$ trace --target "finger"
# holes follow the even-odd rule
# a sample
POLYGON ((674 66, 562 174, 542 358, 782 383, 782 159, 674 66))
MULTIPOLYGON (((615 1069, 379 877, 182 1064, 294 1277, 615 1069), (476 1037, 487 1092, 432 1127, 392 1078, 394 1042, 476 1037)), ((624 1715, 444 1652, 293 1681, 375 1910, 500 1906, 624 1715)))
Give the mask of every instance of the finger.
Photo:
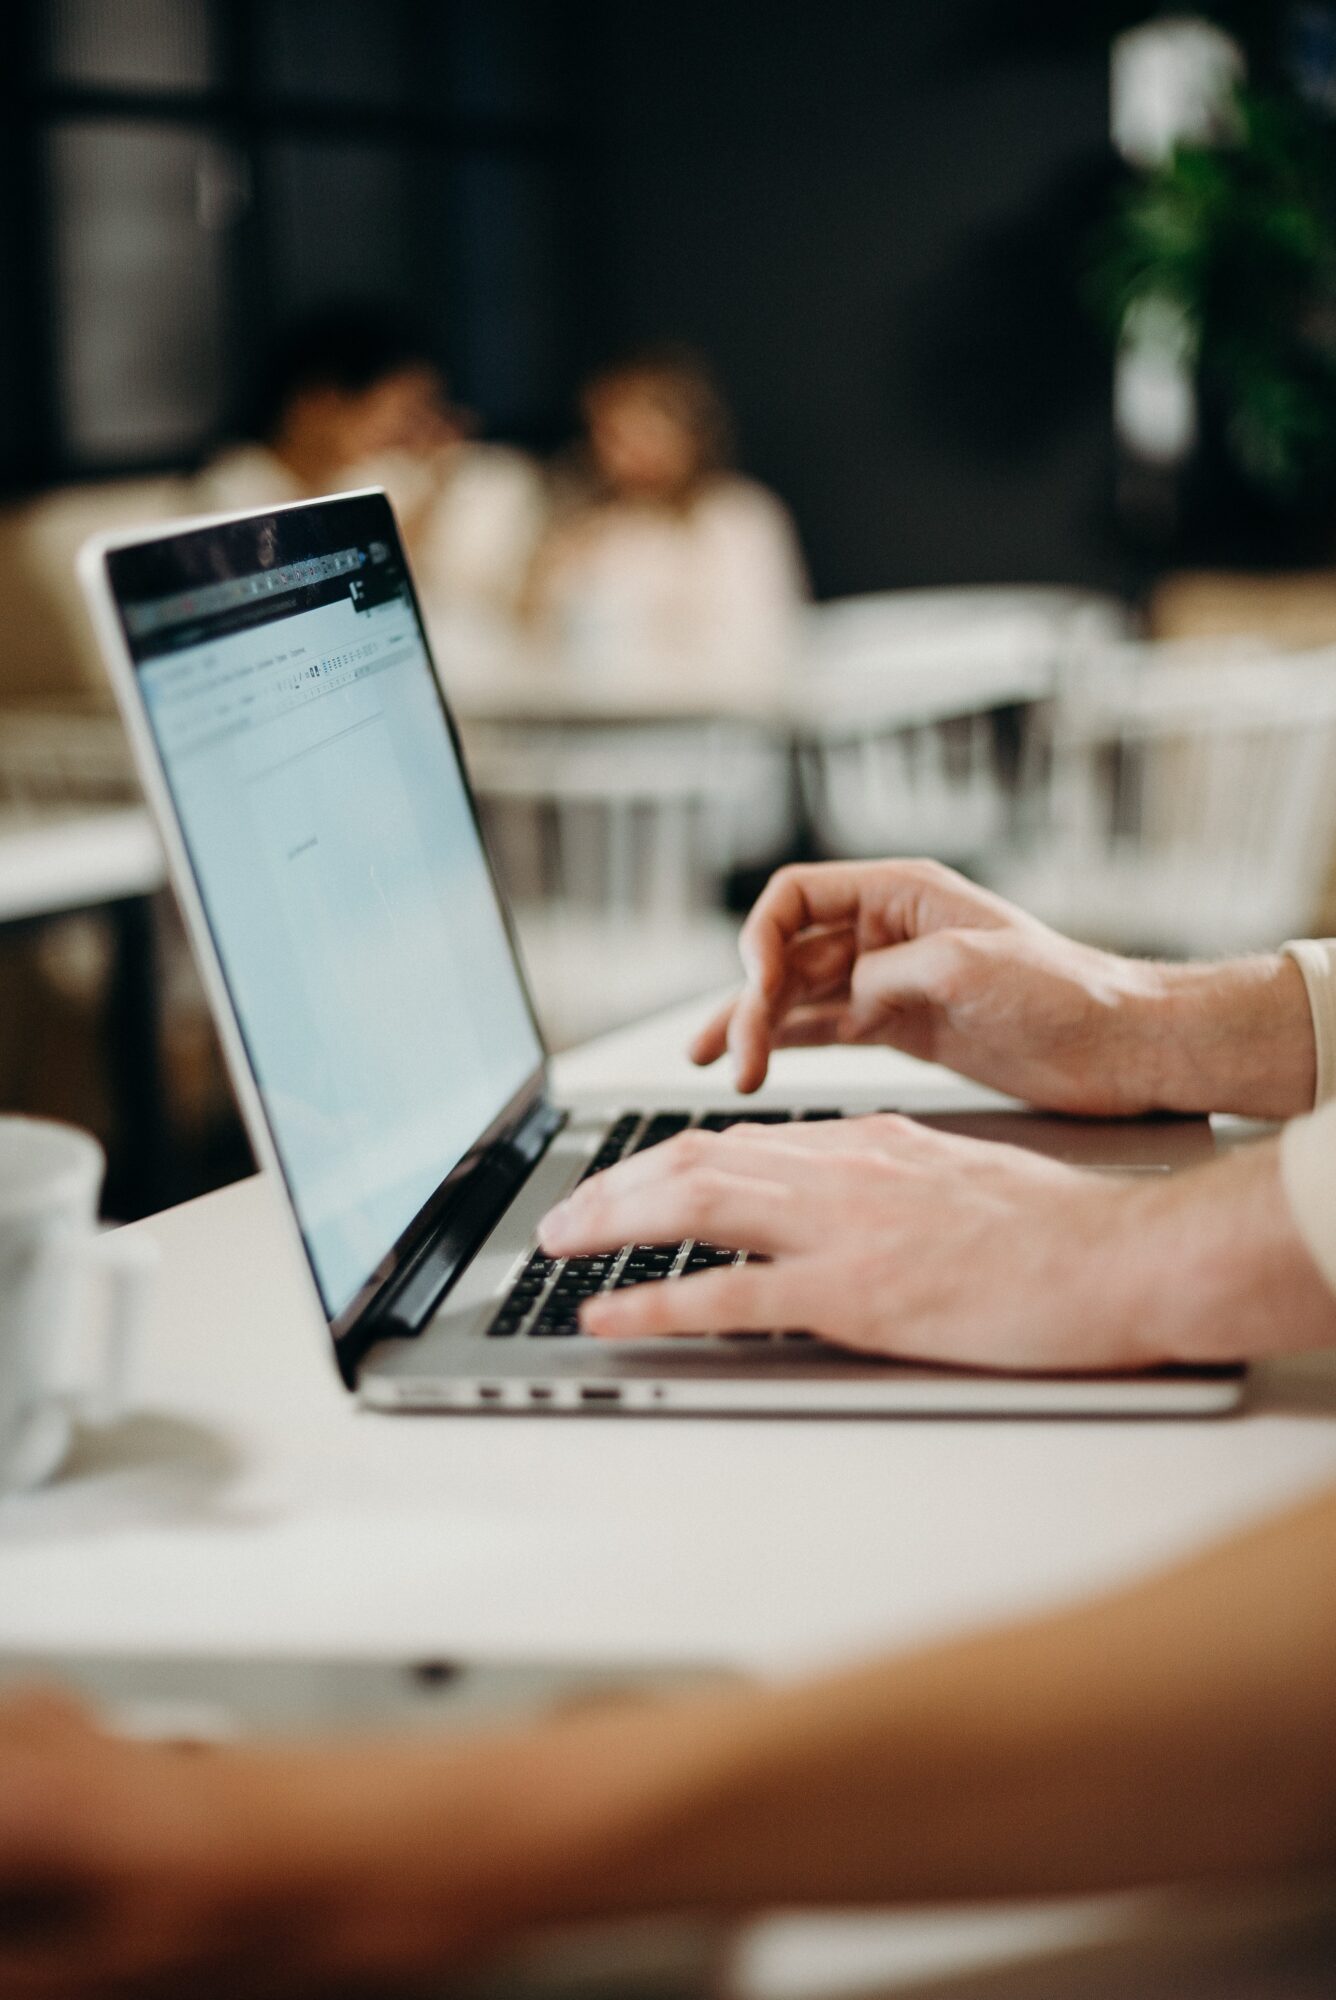
POLYGON ((714 1334, 736 1331, 762 1331, 794 1323, 796 1305, 793 1286, 787 1275, 791 1266, 749 1264, 638 1286, 587 1301, 580 1314, 583 1332, 610 1340, 714 1334))
POLYGON ((851 925, 818 928, 798 935, 788 947, 783 976, 778 985, 759 983, 753 978, 734 1006, 725 1036, 734 1055, 735 1081, 739 1090, 754 1090, 764 1078, 771 1049, 779 1044, 779 1030, 784 1020, 798 1006, 847 996, 858 949, 857 935, 851 925))
MULTIPOLYGON (((611 1205, 647 1199, 666 1215, 664 1189, 693 1184, 702 1174, 713 1176, 711 1185, 721 1177, 767 1183, 771 1198, 784 1193, 805 1195, 809 1209, 814 1199, 828 1194, 842 1200, 844 1191, 829 1160, 814 1164, 812 1153, 838 1151, 837 1139, 816 1139, 806 1145, 796 1135, 806 1129, 815 1134, 840 1131, 856 1134, 864 1121, 823 1121, 805 1129, 795 1122, 781 1127, 742 1124, 722 1134, 694 1130, 635 1155, 580 1184, 540 1225, 540 1241, 550 1255, 577 1254, 567 1246, 606 1229, 611 1205)), ((865 1158, 856 1137, 844 1139, 844 1149, 865 1158)), ((668 1237, 626 1236, 618 1241, 672 1240, 668 1237)), ((796 1240, 791 1230, 785 1237, 786 1247, 793 1247, 796 1240)), ((738 1242, 734 1247, 762 1248, 766 1245, 738 1242)), ((700 1234, 700 1230, 683 1230, 681 1234, 700 1234)))
POLYGON ((772 1023, 770 1006, 763 993, 749 985, 739 997, 732 1011, 727 1028, 726 1041, 732 1063, 734 1086, 739 1093, 750 1094, 759 1088, 767 1076, 772 1040, 772 1023))
MULTIPOLYGON (((716 1169, 698 1168, 625 1191, 612 1187, 583 1203, 553 1213, 542 1226, 541 1241, 548 1254, 559 1256, 588 1254, 632 1243, 668 1243, 696 1237, 732 1247, 774 1254, 798 1239, 796 1194, 775 1182, 751 1178, 716 1169)), ((593 1182, 580 1192, 592 1195, 593 1182)))
POLYGON ((782 868, 771 878, 744 923, 738 945, 750 982, 763 992, 774 996, 782 984, 789 945, 802 931, 819 926, 851 926, 856 922, 868 872, 867 864, 820 863, 782 868))
MULTIPOLYGON (((769 1022, 767 1036, 772 1045, 778 1045, 777 1027, 796 1007, 846 994, 858 944, 852 927, 845 926, 835 929, 822 929, 796 939, 788 952, 785 975, 780 990, 772 996, 761 995, 767 1004, 763 1011, 769 1022)), ((689 1044, 690 1060, 704 1067, 724 1054, 730 1043, 730 1025, 744 992, 758 990, 753 986, 721 1006, 689 1044)))
POLYGON ((850 1020, 847 1001, 816 1003, 795 1007, 773 1026, 771 1033, 771 1049, 847 1044, 865 1039, 859 1027, 850 1020))
POLYGON ((916 859, 897 862, 837 863, 798 865, 777 872, 744 923, 739 945, 752 982, 769 992, 780 985, 788 941, 813 926, 853 925, 864 949, 904 943, 949 928, 997 929, 1034 922, 1000 898, 934 861, 916 859))
POLYGON ((849 1011, 850 1032, 862 1037, 884 1032, 898 1013, 911 1018, 925 1008, 937 1009, 947 1004, 962 956, 957 932, 946 929, 922 937, 861 954, 851 973, 849 1011))
MULTIPOLYGON (((892 1154, 905 1148, 904 1127, 922 1130, 915 1121, 896 1113, 878 1113, 807 1121, 796 1119, 779 1126, 739 1124, 720 1136, 725 1150, 736 1144, 771 1149, 765 1168, 766 1177, 780 1179, 795 1187, 834 1188, 832 1163, 828 1160, 808 1173, 800 1164, 804 1155, 819 1154, 847 1158, 853 1170, 871 1153, 892 1154)), ((726 1150, 721 1157, 725 1165, 732 1165, 731 1154, 726 1150)), ((755 1171, 761 1171, 759 1149, 755 1171)))
POLYGON ((731 998, 725 1005, 718 1009, 705 1026, 701 1028, 688 1044, 689 1059, 699 1066, 708 1066, 724 1054, 728 1045, 728 1026, 737 1001, 731 998))
MULTIPOLYGON (((852 1170, 872 1156, 914 1164, 949 1151, 972 1155, 986 1145, 991 1153, 1016 1149, 936 1130, 912 1115, 887 1111, 810 1122, 796 1121, 783 1126, 754 1128, 772 1133, 777 1144, 808 1152, 819 1151, 847 1157, 852 1170)), ((732 1129, 745 1134, 749 1128, 744 1125, 732 1129)))

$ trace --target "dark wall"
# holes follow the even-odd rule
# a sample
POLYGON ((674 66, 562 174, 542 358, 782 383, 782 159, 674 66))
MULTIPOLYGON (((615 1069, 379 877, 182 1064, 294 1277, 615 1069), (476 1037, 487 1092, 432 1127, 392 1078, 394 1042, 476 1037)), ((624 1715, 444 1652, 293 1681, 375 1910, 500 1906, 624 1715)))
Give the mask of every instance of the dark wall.
POLYGON ((0 154, 17 199, 0 212, 0 373, 25 387, 0 417, 0 489, 184 463, 211 447, 277 323, 323 297, 367 292, 413 308, 488 430, 543 449, 563 438, 582 366, 634 341, 688 340, 717 362, 740 415, 743 460, 793 504, 820 594, 972 579, 1129 582, 1112 525, 1107 356, 1077 305, 1080 248, 1107 176, 1106 77, 1109 29, 1131 0, 558 0, 216 0, 198 0, 172 18, 202 23, 202 77, 181 70, 173 119, 163 122, 159 88, 170 69, 151 0, 22 0, 27 33, 0 81, 0 154), (98 422, 78 426, 60 367, 100 395, 98 422))
POLYGON ((678 338, 700 346, 719 366, 739 412, 745 462, 787 496, 799 519, 819 594, 975 580, 1125 581, 1110 521, 1108 360, 1076 301, 1080 246, 1107 172, 1107 42, 1097 34, 1076 49, 983 27, 977 0, 816 4, 811 0, 609 0, 594 10, 589 82, 599 169, 591 236, 603 251, 588 326, 609 343, 678 338))

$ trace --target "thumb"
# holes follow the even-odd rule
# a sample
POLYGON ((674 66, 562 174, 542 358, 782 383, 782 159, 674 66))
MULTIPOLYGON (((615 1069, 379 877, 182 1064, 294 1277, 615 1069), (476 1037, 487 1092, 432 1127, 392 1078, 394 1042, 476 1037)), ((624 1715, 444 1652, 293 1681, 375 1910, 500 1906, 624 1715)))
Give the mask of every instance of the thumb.
POLYGON ((957 934, 951 931, 941 931, 860 955, 851 975, 849 1012, 851 1030, 865 1036, 885 1027, 889 1017, 899 1012, 919 1012, 944 1007, 959 965, 959 951, 957 934))

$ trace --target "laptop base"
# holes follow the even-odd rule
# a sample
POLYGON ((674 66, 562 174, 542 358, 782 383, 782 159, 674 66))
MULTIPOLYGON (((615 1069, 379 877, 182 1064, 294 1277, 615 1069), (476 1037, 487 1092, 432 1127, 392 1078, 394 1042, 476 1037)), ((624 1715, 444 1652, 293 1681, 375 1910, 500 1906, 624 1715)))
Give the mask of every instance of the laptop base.
MULTIPOLYGON (((385 1413, 529 1416, 934 1417, 1202 1417, 1228 1414, 1241 1406, 1247 1376, 1241 1367, 1169 1368, 1134 1374, 1022 1375, 871 1360, 797 1334, 607 1343, 587 1338, 488 1337, 487 1328, 531 1249, 540 1218, 580 1177, 625 1109, 573 1115, 441 1309, 417 1338, 382 1342, 365 1357, 355 1386, 363 1407, 385 1413)), ((1114 1174, 1166 1172, 1211 1158, 1210 1124, 1197 1119, 1128 1123, 1078 1120, 1004 1111, 931 1117, 931 1124, 1021 1144, 1090 1169, 1114 1174)), ((843 1105, 848 1116, 872 1106, 843 1105)))

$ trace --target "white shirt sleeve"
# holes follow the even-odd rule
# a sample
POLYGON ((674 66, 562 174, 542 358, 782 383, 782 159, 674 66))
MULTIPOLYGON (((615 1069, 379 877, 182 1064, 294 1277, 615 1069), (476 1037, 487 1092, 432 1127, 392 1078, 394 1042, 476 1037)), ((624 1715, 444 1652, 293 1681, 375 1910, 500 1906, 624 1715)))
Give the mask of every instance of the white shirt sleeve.
POLYGON ((1312 1013, 1316 1041, 1317 1077, 1315 1100, 1319 1105, 1336 1095, 1336 939, 1291 941, 1282 948, 1297 964, 1304 980, 1312 1013))
POLYGON ((1313 1018, 1317 1059, 1316 1111, 1287 1125, 1281 1141, 1282 1179, 1290 1209, 1307 1246, 1329 1284, 1336 1290, 1336 940, 1302 940, 1289 942, 1283 949, 1296 962, 1304 979, 1313 1018))

